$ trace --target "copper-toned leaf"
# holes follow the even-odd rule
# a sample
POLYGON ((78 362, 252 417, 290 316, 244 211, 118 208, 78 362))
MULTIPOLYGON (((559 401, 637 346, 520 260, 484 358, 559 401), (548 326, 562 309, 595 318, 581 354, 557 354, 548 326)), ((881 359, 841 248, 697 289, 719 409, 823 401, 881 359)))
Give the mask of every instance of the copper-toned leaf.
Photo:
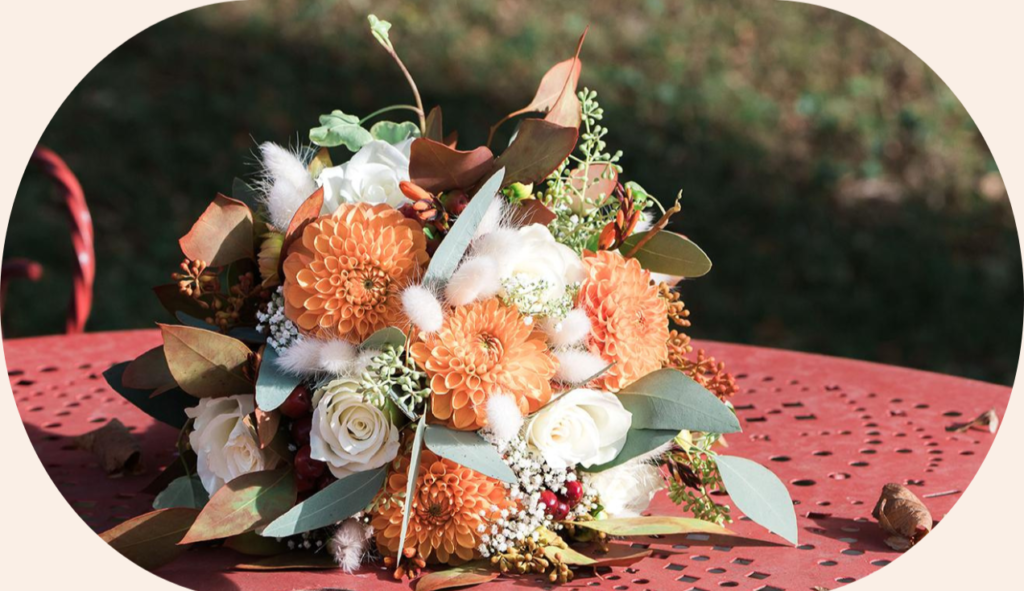
POLYGON ((544 119, 557 124, 579 129, 582 120, 581 104, 577 96, 576 91, 582 65, 578 58, 588 29, 582 33, 577 46, 576 53, 572 61, 572 69, 570 75, 565 80, 562 91, 553 104, 544 119))
POLYGON ((635 536, 666 535, 686 533, 699 533, 732 534, 730 530, 713 523, 692 518, 658 515, 654 516, 623 518, 615 518, 602 520, 575 522, 575 526, 602 532, 612 536, 630 537, 635 536))
POLYGON ((209 311, 201 305, 198 300, 186 294, 182 293, 177 283, 154 286, 153 291, 164 308, 175 318, 177 313, 181 312, 196 318, 204 318, 209 315, 209 311))
POLYGON ((166 360, 171 374, 182 390, 191 395, 201 398, 253 393, 256 388, 246 373, 252 352, 245 344, 231 337, 207 330, 185 326, 161 324, 166 360))
POLYGON ((528 199, 519 203, 517 208, 513 209, 515 222, 523 226, 534 224, 538 224, 546 226, 558 216, 537 199, 528 199))
POLYGON ((137 565, 147 570, 153 570, 170 562, 187 549, 178 543, 195 521, 199 511, 186 508, 173 508, 151 512, 126 521, 101 534, 101 538, 121 554, 137 565))
POLYGON ((518 181, 527 184, 541 182, 564 161, 574 149, 578 136, 578 129, 562 126, 540 119, 526 119, 522 123, 514 140, 504 152, 494 160, 493 170, 505 168, 504 187, 518 181))
POLYGON ((155 390, 159 394, 178 386, 170 372, 162 345, 146 352, 128 364, 122 377, 122 382, 126 387, 143 390, 155 390))
POLYGON ((593 562, 590 566, 595 567, 629 566, 649 556, 653 552, 649 549, 639 550, 626 544, 610 544, 606 552, 592 553, 589 555, 593 562))
POLYGON ((415 591, 440 591, 444 589, 473 586, 489 582, 499 577, 500 573, 494 568, 490 567, 487 561, 480 560, 468 563, 448 570, 428 573, 419 579, 416 584, 415 591))
POLYGON ((882 530, 890 536, 884 542, 896 551, 905 551, 923 539, 932 529, 934 522, 929 510, 916 495, 904 486, 896 483, 885 484, 871 516, 877 519, 882 530))
POLYGON ((295 503, 297 493, 295 479, 289 468, 278 470, 254 472, 242 475, 227 483, 215 493, 199 515, 181 543, 191 543, 226 538, 246 533, 265 526, 288 511, 295 503))
POLYGON ((425 132, 423 135, 424 138, 440 143, 444 143, 443 123, 442 111, 440 106, 436 106, 431 109, 426 118, 425 132))
POLYGON ((265 411, 257 407, 255 411, 257 433, 261 448, 265 448, 271 444, 277 435, 281 417, 279 411, 265 411))
POLYGON ((283 264, 291 245, 297 240, 301 238, 302 233, 306 226, 318 218, 323 207, 324 199, 324 188, 320 187, 300 205, 289 224, 283 240, 279 262, 278 276, 284 277, 283 264))
POLYGON ((237 260, 254 257, 253 222, 252 213, 247 205, 238 200, 218 194, 186 235, 178 241, 182 251, 188 259, 205 261, 209 266, 222 266, 237 260))
POLYGON ((273 538, 264 537, 254 532, 249 532, 226 539, 224 543, 225 547, 240 553, 252 556, 276 556, 287 553, 288 549, 286 544, 273 538))
POLYGON ((470 151, 458 151, 439 142, 424 138, 413 140, 410 150, 410 176, 413 183, 430 192, 437 193, 454 189, 464 189, 472 187, 484 176, 500 167, 492 167, 493 155, 487 147, 480 147, 470 151))
POLYGON ((618 179, 618 173, 612 165, 601 163, 592 164, 585 170, 581 168, 574 168, 570 174, 570 181, 575 190, 581 190, 585 187, 584 196, 588 203, 599 203, 602 195, 606 198, 612 195, 618 179))
POLYGON ((306 570, 331 570, 339 568, 332 555, 326 552, 315 553, 306 551, 297 551, 278 555, 247 563, 235 565, 235 570, 252 571, 283 571, 306 570))
POLYGON ((113 418, 102 427, 79 436, 74 439, 75 446, 83 450, 92 452, 98 461, 99 465, 109 474, 121 474, 125 473, 136 474, 142 472, 141 451, 138 441, 119 419, 113 418))

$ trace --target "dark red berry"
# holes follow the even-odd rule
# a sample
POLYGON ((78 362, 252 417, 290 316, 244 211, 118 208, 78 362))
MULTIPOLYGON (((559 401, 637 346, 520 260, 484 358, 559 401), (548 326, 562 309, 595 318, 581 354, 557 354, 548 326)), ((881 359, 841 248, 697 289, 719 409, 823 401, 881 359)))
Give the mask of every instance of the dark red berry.
POLYGON ((566 483, 566 499, 571 507, 575 507, 579 503, 583 496, 583 485, 578 481, 570 481, 566 483))
POLYGON ((329 472, 325 472, 318 481, 318 488, 321 490, 332 484, 338 480, 329 472))
POLYGON ((556 521, 561 521, 567 518, 569 514, 570 508, 568 503, 563 499, 558 499, 555 509, 551 512, 552 518, 556 521))
POLYGON ((443 199, 443 203, 447 211, 451 214, 457 216, 461 214, 469 204, 469 196, 463 191, 453 191, 446 194, 443 199))
POLYGON ((300 494, 309 492, 315 489, 318 483, 316 479, 308 479, 296 474, 295 481, 297 486, 297 490, 300 494))
POLYGON ((291 426, 291 434, 293 443, 299 447, 307 446, 310 441, 310 434, 312 427, 312 415, 307 415, 295 420, 291 426))
POLYGON ((554 492, 545 489, 540 495, 539 499, 541 504, 545 507, 545 513, 549 515, 553 515, 557 508, 558 500, 554 492))
POLYGON ((293 419, 297 419, 310 413, 312 409, 311 404, 311 393, 308 387, 303 384, 299 384, 291 393, 280 406, 279 409, 284 416, 293 419))
POLYGON ((311 450, 308 444, 297 451, 294 460, 294 466, 296 475, 303 478, 315 481, 321 477, 325 471, 326 467, 325 463, 311 458, 311 450))
POLYGON ((419 221, 419 217, 412 204, 408 203, 403 205, 399 208, 400 214, 401 212, 405 218, 419 221))

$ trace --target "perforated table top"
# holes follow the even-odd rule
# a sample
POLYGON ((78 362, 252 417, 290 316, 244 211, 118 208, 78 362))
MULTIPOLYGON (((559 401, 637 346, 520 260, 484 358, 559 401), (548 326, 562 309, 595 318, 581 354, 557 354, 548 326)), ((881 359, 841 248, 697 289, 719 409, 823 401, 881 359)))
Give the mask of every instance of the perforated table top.
MULTIPOLYGON (((741 517, 729 528, 759 541, 742 543, 699 536, 639 540, 654 554, 631 566, 579 571, 567 588, 597 587, 620 591, 745 589, 758 591, 832 589, 866 576, 900 556, 883 544, 884 537, 870 513, 885 482, 904 483, 921 498, 940 522, 973 478, 995 437, 986 431, 946 432, 946 427, 994 409, 1001 418, 1010 395, 1010 388, 941 375, 842 359, 729 344, 697 342, 735 371, 742 391, 733 399, 745 432, 728 437, 730 453, 766 464, 786 482, 797 506, 801 545, 795 548, 741 517)), ((151 509, 153 497, 140 492, 172 458, 176 431, 150 419, 108 388, 101 374, 110 364, 125 361, 161 343, 156 330, 8 340, 4 346, 12 389, 29 437, 54 483, 76 512, 97 532, 151 509), (91 455, 71 446, 71 439, 117 417, 141 439, 146 472, 137 476, 107 478, 91 455)), ((408 582, 394 582, 384 568, 369 566, 351 576, 337 571, 255 572, 232 569, 246 558, 227 549, 192 551, 156 573, 163 578, 192 589, 261 591, 409 589, 408 582)), ((530 576, 499 580, 489 585, 546 587, 546 581, 530 576)), ((679 510, 660 492, 650 511, 677 515, 679 510)))

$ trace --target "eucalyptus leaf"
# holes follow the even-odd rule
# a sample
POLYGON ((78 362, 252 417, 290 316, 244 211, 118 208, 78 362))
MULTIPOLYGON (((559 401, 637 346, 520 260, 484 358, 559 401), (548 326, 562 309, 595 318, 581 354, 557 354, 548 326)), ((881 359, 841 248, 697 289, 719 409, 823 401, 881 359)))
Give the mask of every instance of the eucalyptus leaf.
MULTIPOLYGON (((633 256, 645 270, 680 277, 698 277, 707 274, 712 268, 711 260, 701 248, 687 238, 666 230, 662 230, 654 234, 633 256)), ((650 233, 640 232, 626 239, 620 250, 623 254, 629 253, 650 233)))
POLYGON ((674 430, 644 429, 630 428, 627 434, 627 439, 623 448, 615 458, 607 463, 585 469, 590 472, 600 472, 620 465, 632 459, 656 449, 674 439, 680 433, 674 430))
POLYGON ((198 399, 186 393, 181 388, 173 388, 155 397, 152 396, 152 390, 142 390, 126 387, 122 382, 124 373, 130 362, 124 362, 115 365, 106 370, 103 374, 110 387, 128 401, 153 418, 177 429, 181 429, 188 420, 184 409, 198 405, 198 399))
MULTIPOLYGON (((420 466, 420 457, 423 447, 424 435, 426 431, 426 411, 420 416, 412 443, 409 467, 408 469, 402 523, 398 548, 405 548, 405 541, 407 536, 420 466)), ((400 563, 404 552, 399 552, 396 561, 396 568, 400 563)))
POLYGON ((375 470, 358 472, 335 482, 296 506, 270 524, 260 533, 263 537, 285 537, 299 534, 335 524, 365 509, 373 500, 384 484, 386 468, 379 468, 375 470))
POLYGON ((688 430, 723 434, 741 431, 738 420, 733 412, 715 396, 697 382, 676 369, 662 369, 650 373, 622 389, 617 395, 624 407, 632 413, 632 427, 638 429, 664 429, 677 431, 688 430))
POLYGON ((181 507, 195 509, 202 509, 209 500, 209 496, 197 475, 180 477, 174 480, 161 492, 154 499, 153 506, 155 510, 181 507))
POLYGON ((374 138, 388 143, 394 145, 411 138, 416 138, 420 137, 420 131, 417 125, 408 121, 399 123, 388 121, 380 121, 372 126, 369 131, 374 138))
POLYGON ((798 528, 795 510, 789 492, 783 483, 768 469, 753 461, 738 457, 717 455, 715 460, 727 492, 736 507, 752 520, 794 544, 798 544, 798 528))
POLYGON ((278 355, 276 350, 268 346, 263 352, 256 383, 256 401, 258 408, 265 412, 269 412, 276 409, 282 404, 301 381, 299 377, 288 374, 279 369, 276 362, 278 355))
POLYGON ((378 330, 371 335, 359 346, 360 351, 373 350, 381 350, 389 346, 396 349, 404 346, 406 342, 406 333, 395 327, 389 327, 378 330))
POLYGON ((339 110, 334 110, 331 114, 319 116, 320 126, 310 130, 309 136, 311 141, 320 146, 329 148, 343 145, 353 152, 357 152, 361 147, 374 139, 370 133, 360 125, 359 118, 345 113, 339 110))
POLYGON ((437 425, 428 425, 426 429, 425 441, 426 447, 436 454, 487 476, 513 484, 518 482, 514 473, 501 457, 496 448, 481 437, 476 431, 458 431, 437 425))
POLYGON ((472 198, 434 254, 424 277, 424 283, 444 284, 452 276, 463 257, 479 226, 501 186, 504 179, 504 169, 502 168, 492 175, 482 186, 472 198))
POLYGON ((233 479, 216 491, 199 515, 181 543, 191 543, 226 538, 257 530, 269 524, 294 506, 297 490, 295 479, 289 468, 279 470, 251 472, 233 479))
POLYGON ((630 537, 635 536, 667 535, 697 533, 719 534, 732 535, 731 531, 714 523, 697 519, 663 515, 648 516, 574 522, 575 526, 602 532, 612 536, 630 537))

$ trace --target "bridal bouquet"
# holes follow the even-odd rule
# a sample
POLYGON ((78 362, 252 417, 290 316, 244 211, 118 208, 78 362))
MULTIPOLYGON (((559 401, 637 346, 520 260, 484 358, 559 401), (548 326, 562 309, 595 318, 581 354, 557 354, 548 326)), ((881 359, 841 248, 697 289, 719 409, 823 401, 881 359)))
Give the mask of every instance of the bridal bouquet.
POLYGON ((729 535, 730 511, 711 494, 728 491, 734 504, 752 519, 795 543, 796 519, 785 486, 759 464, 718 453, 724 435, 741 430, 728 401, 737 386, 722 364, 693 348, 683 330, 691 324, 676 283, 708 273, 712 263, 694 242, 665 228, 680 202, 666 208, 634 181, 625 182, 619 152, 610 153, 595 92, 578 89, 580 54, 549 69, 530 104, 492 127, 490 145, 503 123, 525 114, 504 148, 459 149, 456 132, 444 133, 440 107, 427 111, 389 36, 390 24, 370 16, 371 31, 408 78, 416 104, 388 106, 361 118, 335 109, 308 133, 311 145, 288 149, 267 142, 259 146, 260 175, 249 182, 235 180, 232 197, 218 195, 180 242, 185 258, 172 283, 154 289, 178 324, 160 324, 164 344, 105 373, 112 387, 152 417, 179 428, 178 457, 156 482, 155 510, 103 533, 104 539, 135 562, 154 569, 191 546, 223 545, 257 557, 240 568, 357 568, 373 560, 400 577, 419 577, 420 591, 484 582, 503 574, 540 573, 557 583, 569 581, 575 567, 627 564, 648 554, 615 545, 616 538, 692 532, 729 535), (662 489, 679 508, 679 515, 644 515, 662 489), (408 111, 416 121, 386 121, 379 116, 408 111))

